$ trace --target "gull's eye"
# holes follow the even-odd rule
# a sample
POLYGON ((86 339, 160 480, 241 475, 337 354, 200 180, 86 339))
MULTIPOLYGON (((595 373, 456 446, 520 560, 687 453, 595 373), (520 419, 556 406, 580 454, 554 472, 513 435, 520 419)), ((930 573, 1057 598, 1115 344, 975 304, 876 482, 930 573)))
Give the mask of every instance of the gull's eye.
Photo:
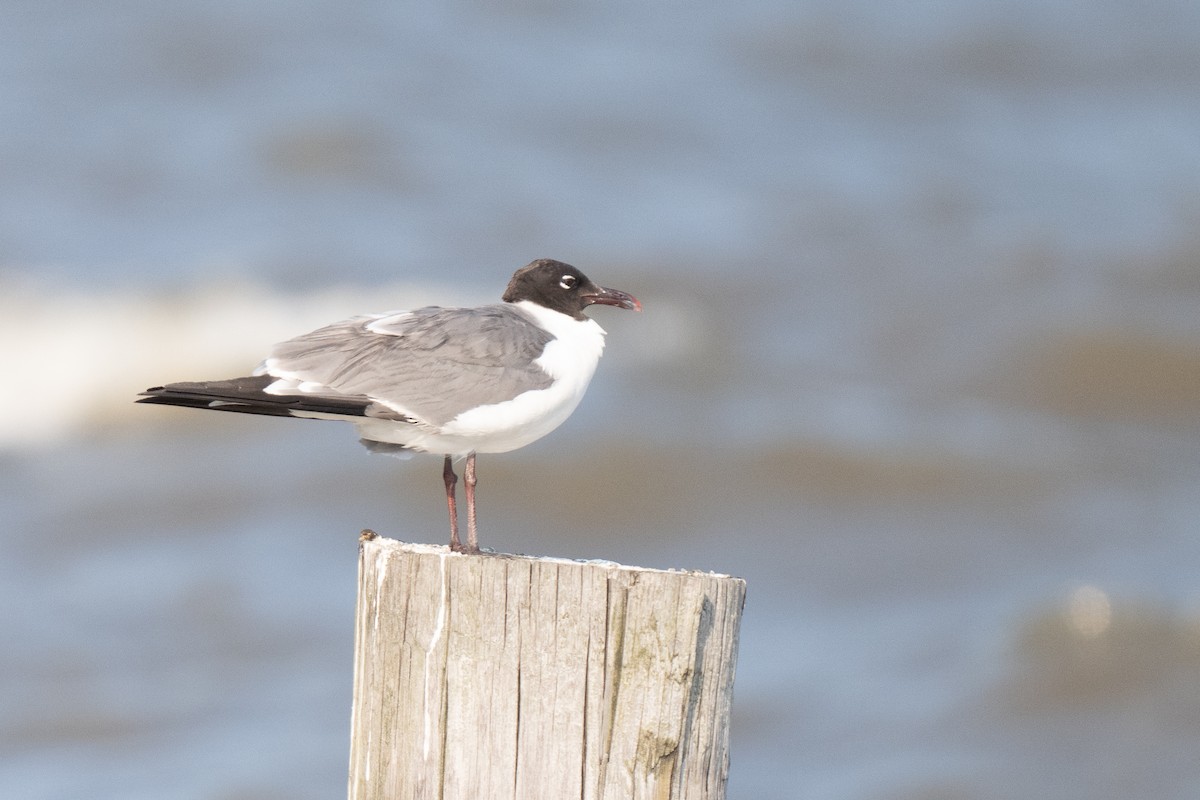
POLYGON ((577 279, 574 275, 563 275, 560 280, 560 287, 567 290, 574 288, 577 283, 577 279))

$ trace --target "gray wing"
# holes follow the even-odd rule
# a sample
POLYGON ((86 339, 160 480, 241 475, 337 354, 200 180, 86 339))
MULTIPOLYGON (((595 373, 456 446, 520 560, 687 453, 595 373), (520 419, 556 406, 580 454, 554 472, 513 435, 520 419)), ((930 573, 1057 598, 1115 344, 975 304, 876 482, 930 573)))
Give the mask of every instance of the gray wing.
POLYGON ((358 317, 334 324, 276 345, 259 371, 301 384, 296 390, 304 393, 364 396, 428 425, 441 426, 469 408, 507 401, 528 390, 547 388, 552 378, 534 362, 553 337, 512 307, 498 304, 476 308, 427 308, 387 315, 358 317))

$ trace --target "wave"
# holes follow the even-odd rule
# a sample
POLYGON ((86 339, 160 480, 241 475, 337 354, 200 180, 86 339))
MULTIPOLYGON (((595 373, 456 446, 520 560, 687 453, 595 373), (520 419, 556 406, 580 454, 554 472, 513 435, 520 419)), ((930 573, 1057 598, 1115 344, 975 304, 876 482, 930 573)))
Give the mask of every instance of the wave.
MULTIPOLYGON (((223 278, 184 290, 167 291, 130 287, 113 290, 91 290, 44 281, 24 273, 0 273, 0 360, 6 375, 0 386, 0 448, 28 448, 54 444, 81 435, 118 429, 136 420, 135 395, 147 387, 173 381, 225 378, 248 373, 260 363, 272 344, 327 323, 357 314, 434 305, 472 305, 496 300, 439 284, 400 283, 373 287, 334 286, 301 292, 286 292, 246 279, 223 278)), ((658 308, 635 352, 622 354, 635 360, 659 360, 688 340, 676 330, 684 319, 678 309, 658 308)))
POLYGON ((367 311, 412 307, 440 302, 475 302, 471 298, 448 296, 443 287, 402 284, 369 288, 334 287, 288 294, 251 281, 224 279, 183 291, 151 292, 136 288, 96 291, 47 283, 28 276, 7 274, 0 278, 0 360, 6 375, 0 386, 0 447, 29 447, 58 442, 79 434, 117 426, 134 414, 133 396, 148 386, 179 380, 218 378, 250 373, 273 343, 331 321, 367 311))

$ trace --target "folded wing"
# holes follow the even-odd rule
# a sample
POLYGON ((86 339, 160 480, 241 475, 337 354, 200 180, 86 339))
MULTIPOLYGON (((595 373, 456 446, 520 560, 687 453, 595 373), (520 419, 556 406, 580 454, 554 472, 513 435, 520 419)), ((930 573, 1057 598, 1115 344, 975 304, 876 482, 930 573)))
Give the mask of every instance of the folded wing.
MULTIPOLYGON (((467 409, 509 401, 524 392, 549 387, 552 378, 536 363, 552 336, 514 307, 500 304, 474 308, 427 308, 387 315, 353 318, 277 344, 256 374, 273 379, 261 391, 282 398, 299 397, 382 406, 398 416, 424 426, 441 427, 467 409)), ((360 414, 384 416, 364 409, 360 414)))

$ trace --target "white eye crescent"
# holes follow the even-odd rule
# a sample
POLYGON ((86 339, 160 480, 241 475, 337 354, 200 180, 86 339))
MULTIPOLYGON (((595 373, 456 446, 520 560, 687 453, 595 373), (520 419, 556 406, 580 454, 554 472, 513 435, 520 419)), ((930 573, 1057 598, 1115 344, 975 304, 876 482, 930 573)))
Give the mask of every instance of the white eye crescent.
POLYGON ((576 277, 568 274, 569 275, 563 275, 560 280, 560 287, 568 290, 574 287, 577 283, 576 277))

